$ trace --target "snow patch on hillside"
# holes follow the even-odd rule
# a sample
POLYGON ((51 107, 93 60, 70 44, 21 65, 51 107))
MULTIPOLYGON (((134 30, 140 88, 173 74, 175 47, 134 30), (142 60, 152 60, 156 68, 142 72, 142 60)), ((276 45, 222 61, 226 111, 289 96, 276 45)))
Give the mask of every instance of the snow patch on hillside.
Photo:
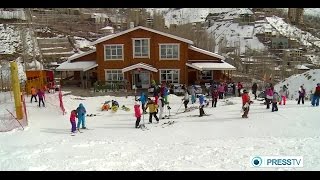
POLYGON ((274 87, 276 91, 279 91, 281 86, 285 85, 288 87, 289 93, 289 97, 290 99, 294 99, 298 98, 298 92, 301 85, 303 85, 306 90, 307 97, 310 97, 311 91, 314 92, 315 88, 317 83, 320 83, 320 69, 314 69, 301 74, 294 75, 290 77, 275 85, 274 87))

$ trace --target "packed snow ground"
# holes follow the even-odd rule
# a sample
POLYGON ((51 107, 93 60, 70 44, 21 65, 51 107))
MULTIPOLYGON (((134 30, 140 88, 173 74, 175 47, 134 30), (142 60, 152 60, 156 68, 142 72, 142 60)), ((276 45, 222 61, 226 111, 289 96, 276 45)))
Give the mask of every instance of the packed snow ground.
MULTIPOLYGON (((17 130, 0 134, 0 170, 139 170, 266 170, 320 170, 319 140, 320 134, 319 108, 310 107, 310 102, 298 106, 295 101, 288 101, 287 106, 280 106, 278 112, 272 113, 257 101, 251 107, 248 119, 242 119, 240 115, 241 101, 239 97, 229 99, 229 104, 223 100, 218 102, 218 108, 209 107, 205 108, 205 112, 213 115, 200 118, 192 115, 198 115, 198 110, 173 116, 176 123, 162 129, 161 124, 169 120, 160 120, 160 124, 145 124, 150 130, 144 131, 134 128, 135 119, 133 111, 134 97, 124 97, 118 98, 106 96, 83 98, 86 100, 78 100, 72 95, 64 96, 64 103, 68 114, 63 116, 54 102, 57 95, 47 94, 47 108, 37 107, 35 103, 27 103, 29 126, 25 131, 17 130), (271 155, 304 156, 304 168, 250 168, 250 157, 256 155, 271 155), (71 137, 70 132, 71 125, 69 121, 70 110, 77 108, 79 103, 83 103, 89 114, 98 112, 102 116, 86 117, 86 121, 88 129, 71 137), (130 113, 120 110, 116 113, 99 111, 103 101, 115 99, 122 105, 124 104, 131 108, 130 113)), ((182 103, 181 98, 170 94, 169 100, 172 108, 171 114, 175 114, 182 103)), ((143 119, 147 122, 146 114, 143 119)))

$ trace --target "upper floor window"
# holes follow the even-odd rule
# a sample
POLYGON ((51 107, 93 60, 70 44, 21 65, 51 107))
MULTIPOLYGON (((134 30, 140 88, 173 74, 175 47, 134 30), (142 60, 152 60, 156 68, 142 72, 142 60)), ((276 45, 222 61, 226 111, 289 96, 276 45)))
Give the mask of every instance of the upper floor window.
POLYGON ((150 58, 150 39, 146 38, 142 38, 136 39, 137 38, 133 39, 133 54, 134 58, 150 58))
POLYGON ((160 44, 160 59, 171 60, 178 60, 179 58, 180 51, 179 50, 180 48, 179 44, 160 44))
POLYGON ((107 45, 103 46, 105 47, 105 60, 121 60, 125 59, 123 57, 124 52, 123 54, 123 44, 113 44, 111 45, 107 45))

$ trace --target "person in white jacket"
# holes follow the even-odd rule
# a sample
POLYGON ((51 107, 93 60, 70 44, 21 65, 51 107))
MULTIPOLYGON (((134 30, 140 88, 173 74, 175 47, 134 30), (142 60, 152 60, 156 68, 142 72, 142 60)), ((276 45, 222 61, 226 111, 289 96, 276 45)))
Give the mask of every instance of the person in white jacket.
POLYGON ((164 101, 162 96, 160 96, 158 100, 159 115, 159 119, 164 119, 163 114, 164 105, 164 101))
POLYGON ((288 87, 287 89, 286 85, 283 85, 283 86, 279 92, 279 93, 281 97, 281 102, 280 100, 279 105, 282 105, 282 101, 284 106, 286 103, 286 99, 288 96, 288 87))
POLYGON ((184 104, 185 109, 185 113, 187 110, 187 105, 189 102, 189 95, 187 90, 185 90, 184 97, 182 100, 184 104))

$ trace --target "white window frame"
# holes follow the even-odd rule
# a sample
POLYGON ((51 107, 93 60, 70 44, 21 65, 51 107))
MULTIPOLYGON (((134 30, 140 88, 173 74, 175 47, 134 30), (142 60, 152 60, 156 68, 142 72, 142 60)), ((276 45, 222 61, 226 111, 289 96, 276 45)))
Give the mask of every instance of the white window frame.
POLYGON ((178 43, 159 43, 159 60, 180 60, 180 44, 178 43), (177 45, 178 47, 178 54, 177 58, 162 58, 161 55, 161 46, 167 46, 168 45, 177 45))
POLYGON ((133 58, 149 58, 150 60, 150 38, 132 38, 132 44, 133 52, 132 50, 133 54, 133 58), (148 55, 146 56, 136 56, 135 53, 135 41, 137 40, 147 40, 148 42, 148 55))
POLYGON ((124 61, 124 44, 105 44, 104 47, 104 61, 113 61, 116 60, 114 61, 120 60, 124 61), (106 48, 106 47, 110 46, 108 47, 113 46, 121 46, 122 50, 122 58, 120 59, 107 59, 106 48))
MULTIPOLYGON (((181 72, 180 74, 180 69, 159 69, 159 82, 162 83, 163 82, 161 78, 161 74, 163 74, 160 72, 165 71, 169 71, 173 70, 174 71, 178 71, 178 82, 176 83, 171 82, 173 83, 171 84, 180 84, 180 78, 181 72)), ((168 74, 167 72, 166 74, 168 74)), ((173 74, 172 77, 173 78, 173 74)), ((171 80, 173 81, 173 79, 171 80)))
POLYGON ((105 81, 123 81, 124 79, 124 72, 123 74, 122 71, 122 69, 104 69, 105 71, 105 81), (108 80, 108 71, 110 71, 112 72, 109 74, 118 74, 117 76, 117 80, 108 80), (122 74, 122 80, 118 80, 119 78, 119 74, 120 74, 122 74), (119 71, 117 72, 119 73, 113 73, 112 71, 119 71), (120 73, 119 72, 120 72, 122 73, 120 73))

